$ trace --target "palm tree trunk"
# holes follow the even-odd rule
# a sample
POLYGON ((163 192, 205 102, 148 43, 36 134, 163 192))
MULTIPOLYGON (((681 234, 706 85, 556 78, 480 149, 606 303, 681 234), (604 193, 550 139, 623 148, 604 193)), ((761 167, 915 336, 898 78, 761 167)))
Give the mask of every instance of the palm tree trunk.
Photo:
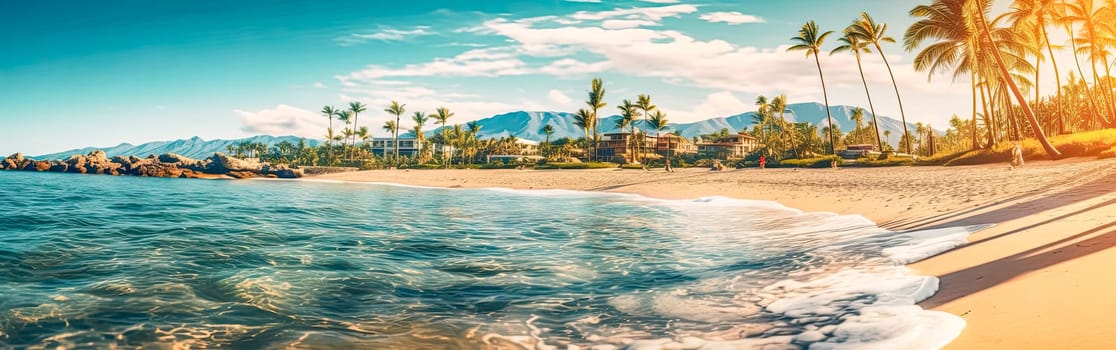
POLYGON ((820 60, 817 54, 814 55, 819 74, 823 90, 823 98, 825 103, 827 118, 829 125, 828 134, 830 141, 830 148, 831 154, 836 155, 835 147, 835 143, 833 129, 835 126, 830 111, 828 99, 827 92, 825 84, 824 77, 820 64, 820 60))
MULTIPOLYGON (((1066 23, 1066 30, 1070 38, 1069 40, 1078 72, 1083 82, 1086 75, 1085 75, 1078 56, 1078 50, 1077 48, 1075 34, 1071 23, 1066 23)), ((1091 89, 1089 89, 1087 82, 1085 84, 1085 91, 1089 104, 1090 114, 1095 117, 1100 115, 1096 100, 1091 89)))
MULTIPOLYGON (((881 47, 878 42, 874 42, 874 45, 881 56, 889 73, 898 102, 903 125, 904 135, 909 135, 908 127, 902 102, 895 78, 891 67, 881 47)), ((911 154, 910 146, 910 142, 907 142, 907 146, 906 153, 911 154)))
POLYGON ((1029 123, 1033 130, 1036 138, 1040 143, 1048 155, 1053 159, 1059 159, 1062 155, 1048 140, 1042 130, 1041 126, 1027 102, 1016 84, 1012 78, 994 41, 990 33, 990 29, 982 10, 978 10, 983 31, 983 35, 992 45, 992 52, 998 68, 1003 78, 1007 83, 1009 87, 1027 118, 1029 123))
POLYGON ((972 144, 971 149, 974 150, 978 149, 977 118, 978 111, 977 108, 977 81, 978 77, 975 71, 971 75, 972 101, 972 113, 971 136, 972 144))
POLYGON ((879 134, 878 123, 878 117, 874 109, 874 105, 872 101, 862 66, 861 59, 859 51, 854 51, 858 66, 859 73, 862 80, 868 101, 871 114, 872 112, 875 135, 876 140, 881 152, 884 150, 883 145, 879 134))
POLYGON ((995 143, 993 138, 994 124, 991 119, 992 114, 989 108, 989 102, 990 96, 986 93, 988 85, 987 79, 981 76, 981 85, 978 87, 980 91, 981 102, 984 114, 983 114, 982 118, 985 122, 988 139, 988 144, 984 147, 990 147, 995 143))
POLYGON ((396 114, 397 118, 395 126, 394 135, 394 142, 395 146, 394 153, 394 157, 393 162, 394 160, 396 166, 400 165, 399 164, 399 160, 400 156, 399 148, 400 144, 399 139, 400 117, 399 114, 396 114))
POLYGON ((1044 21, 1040 17, 1038 28, 1039 26, 1046 44, 1048 55, 1051 61, 1054 70, 1056 82, 1056 93, 1057 99, 1055 103, 1055 109, 1058 114, 1058 134, 1065 133, 1065 125, 1064 114, 1061 86, 1062 86, 1059 69, 1054 54, 1052 46, 1044 21))

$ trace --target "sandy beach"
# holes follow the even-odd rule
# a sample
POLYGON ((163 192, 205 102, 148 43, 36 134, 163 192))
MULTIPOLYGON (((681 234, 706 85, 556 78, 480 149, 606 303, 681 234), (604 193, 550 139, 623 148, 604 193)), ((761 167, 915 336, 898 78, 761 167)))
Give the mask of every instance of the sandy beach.
POLYGON ((775 201, 800 210, 862 215, 890 230, 907 230, 985 224, 997 225, 970 236, 970 244, 910 266, 921 273, 940 277, 942 286, 938 294, 921 305, 962 316, 969 325, 949 349, 1040 348, 1116 349, 1116 340, 1108 335, 1116 325, 1116 299, 1110 298, 1116 279, 1107 269, 1116 261, 1116 251, 1106 249, 1116 245, 1116 160, 1069 159, 1056 162, 1031 162, 1023 169, 1010 170, 1006 164, 962 167, 916 167, 820 169, 749 169, 714 172, 704 169, 687 169, 676 172, 607 169, 597 170, 425 170, 367 171, 328 175, 309 178, 364 182, 381 182, 434 187, 468 188, 561 189, 631 193, 666 199, 685 199, 714 196, 775 201))

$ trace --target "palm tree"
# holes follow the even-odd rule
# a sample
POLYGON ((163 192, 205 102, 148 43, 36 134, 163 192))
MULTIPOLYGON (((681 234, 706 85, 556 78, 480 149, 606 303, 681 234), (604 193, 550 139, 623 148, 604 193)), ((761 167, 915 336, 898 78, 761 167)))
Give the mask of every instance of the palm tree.
MULTIPOLYGON (((638 110, 638 105, 634 104, 629 100, 625 99, 620 106, 616 106, 621 111, 620 117, 616 122, 615 126, 623 133, 624 129, 631 126, 632 130, 627 141, 629 147, 625 147, 630 150, 633 143, 635 141, 634 122, 637 116, 638 110)), ((630 158, 628 158, 629 162, 635 157, 630 158)))
POLYGON ((442 161, 445 167, 448 169, 449 163, 446 159, 445 152, 445 147, 448 142, 447 131, 446 126, 448 119, 454 116, 454 113, 450 112, 447 107, 440 107, 436 109, 436 114, 433 116, 436 121, 442 125, 441 131, 443 142, 442 141, 441 153, 442 161))
MULTIPOLYGON (((1085 54, 1090 59, 1094 82, 1094 87, 1099 89, 1109 116, 1114 114, 1111 97, 1111 85, 1103 81, 1110 81, 1109 65, 1107 61, 1107 47, 1116 45, 1116 40, 1108 33, 1112 31, 1112 23, 1108 16, 1110 8, 1097 5, 1095 0, 1076 0, 1071 2, 1064 2, 1065 16, 1061 19, 1071 26, 1075 23, 1080 23, 1081 27, 1078 33, 1074 34, 1071 29, 1071 35, 1077 35, 1070 41, 1075 44, 1074 49, 1075 57, 1079 54, 1085 54), (1104 66, 1106 78, 1102 80, 1097 70, 1098 60, 1104 66)), ((1109 124, 1108 118, 1104 118, 1105 124, 1109 124)), ((1100 112, 1097 107, 1095 112, 1100 112)))
POLYGON ((579 127, 584 131, 586 142, 586 154, 592 149, 589 145, 591 141, 590 136, 592 130, 593 120, 593 112, 587 109, 582 108, 576 113, 574 117, 574 124, 579 127))
POLYGON ((545 152, 544 157, 549 158, 550 154, 550 140, 551 136, 554 132, 553 126, 548 123, 541 128, 540 131, 545 134, 545 152))
POLYGON ((861 57, 861 53, 872 53, 868 47, 868 43, 852 30, 856 26, 855 22, 845 29, 842 37, 837 40, 842 44, 830 52, 831 55, 842 52, 852 52, 857 62, 859 72, 865 91, 870 109, 873 116, 873 123, 875 130, 875 138, 879 147, 882 151, 883 147, 879 134, 878 125, 875 121, 877 116, 863 69, 861 57))
MULTIPOLYGON (((641 94, 637 96, 637 105, 642 112, 644 119, 644 124, 648 123, 648 119, 650 116, 651 111, 656 110, 657 106, 651 103, 651 97, 645 94, 641 94)), ((637 150, 639 153, 639 160, 642 165, 643 160, 642 157, 643 153, 642 149, 644 144, 641 141, 637 150)))
POLYGON ((347 110, 338 110, 337 115, 338 119, 343 122, 346 126, 341 132, 342 140, 342 153, 346 153, 348 147, 345 142, 353 133, 352 129, 348 127, 352 121, 352 113, 347 110))
MULTIPOLYGON (((863 40, 872 43, 883 60, 891 78, 898 102, 903 126, 904 133, 908 134, 908 129, 905 113, 897 84, 892 70, 886 56, 883 51, 880 42, 896 43, 893 38, 886 36, 887 24, 877 24, 870 16, 867 12, 862 12, 860 18, 854 22, 850 29, 854 36, 858 36, 863 40)), ((910 154, 910 146, 908 143, 906 152, 910 154)))
MULTIPOLYGON (((833 122, 828 100, 824 77, 820 63, 820 49, 827 37, 833 33, 831 30, 820 34, 817 24, 812 20, 802 26, 799 32, 799 35, 790 39, 797 44, 788 48, 787 51, 805 51, 807 57, 814 56, 822 87, 828 122, 832 127, 833 122)), ((829 134, 830 142, 830 152, 836 156, 836 142, 831 129, 829 134)))
MULTIPOLYGON (((656 109, 650 116, 649 121, 649 125, 656 130, 656 140, 661 139, 661 132, 667 128, 669 122, 667 119, 667 115, 656 109)), ((666 162, 665 169, 669 171, 672 169, 671 164, 671 142, 668 136, 666 155, 666 162)))
POLYGON ((938 73, 954 67, 953 80, 969 72, 971 78, 972 108, 972 127, 970 131, 973 150, 979 148, 977 129, 978 72, 982 58, 978 53, 977 33, 970 18, 965 14, 964 1, 956 0, 954 1, 938 1, 928 5, 918 5, 909 12, 912 17, 922 18, 910 26, 904 36, 904 48, 910 52, 918 48, 922 42, 931 39, 937 39, 937 41, 921 50, 914 59, 915 71, 929 71, 928 80, 938 73))
MULTIPOLYGON (((1035 57, 1035 72, 1034 81, 1036 106, 1040 101, 1039 68, 1042 60, 1048 57, 1051 61, 1057 86, 1062 86, 1058 65, 1053 52, 1053 47, 1046 29, 1047 21, 1057 18, 1058 7, 1054 0, 1014 0, 1011 6, 1011 11, 1005 14, 1014 31, 1030 34, 1029 42, 1032 52, 1035 57), (1047 51, 1046 57, 1041 53, 1044 47, 1047 51)), ((1054 102, 1059 122, 1059 132, 1063 132, 1065 128, 1064 123, 1064 115, 1061 104, 1062 96, 1060 87, 1056 90, 1057 98, 1054 102)))
MULTIPOLYGON (((890 146, 890 139, 891 131, 889 130, 885 130, 883 133, 889 146, 890 146)), ((883 151, 882 149, 881 151, 883 151)))
POLYGON ((753 117, 753 121, 759 126, 760 136, 761 140, 767 141, 765 130, 770 122, 771 117, 770 113, 771 111, 770 104, 767 97, 763 95, 758 95, 755 101, 757 108, 756 114, 753 117))
MULTIPOLYGON (((850 120, 854 121, 855 125, 854 129, 854 133, 858 135, 861 129, 863 124, 864 114, 864 109, 859 107, 853 109, 850 116, 850 120)), ((854 141, 860 141, 859 139, 854 141)))
POLYGON ((386 112, 390 114, 395 115, 396 119, 394 125, 393 139, 394 141, 394 157, 393 162, 398 162, 399 156, 399 144, 398 131, 400 123, 400 116, 405 113, 405 104, 401 104, 393 100, 390 106, 384 110, 386 112))
POLYGON ((329 126, 327 130, 328 135, 326 140, 327 152, 327 157, 332 159, 332 146, 331 144, 333 135, 332 126, 332 119, 336 114, 338 110, 334 107, 326 104, 320 112, 329 119, 329 126))
MULTIPOLYGON (((1046 137, 1036 117, 1016 83, 1003 58, 1000 50, 996 49, 996 42, 992 36, 990 27, 985 16, 986 7, 978 3, 969 3, 970 11, 977 13, 977 17, 978 28, 981 32, 982 37, 994 48, 991 51, 1001 75, 1001 79, 1005 82, 1018 103, 1020 108, 1027 118, 1036 138, 1050 157, 1054 159, 1060 158, 1061 154, 1049 141, 1046 137)), ((956 0, 938 0, 941 1, 958 1, 956 0)))
POLYGON ((425 152, 425 147, 423 147, 425 143, 426 138, 423 132, 423 128, 425 124, 429 119, 433 115, 428 115, 422 112, 413 112, 412 119, 415 124, 413 131, 415 134, 416 142, 417 147, 421 147, 420 152, 421 153, 425 152))
MULTIPOLYGON (((396 121, 391 120, 387 120, 382 127, 382 129, 392 135, 396 134, 398 130, 398 125, 396 121)), ((398 143, 395 143, 396 153, 398 150, 398 143)), ((384 157, 387 158, 387 152, 385 147, 384 157)))
POLYGON ((467 135, 468 142, 470 153, 470 162, 475 161, 476 153, 476 147, 478 143, 477 135, 478 135, 483 126, 479 122, 475 121, 471 121, 467 123, 468 130, 467 135))
MULTIPOLYGON (((358 115, 363 112, 367 110, 367 106, 360 102, 350 102, 348 111, 352 114, 353 122, 353 129, 359 129, 358 120, 358 115)), ((350 141, 350 144, 355 145, 355 134, 353 135, 354 139, 350 141)), ((350 154, 350 159, 354 157, 350 154)))
POLYGON ((598 111, 602 108, 606 107, 608 103, 604 103, 605 89, 603 86, 603 80, 600 78, 594 78, 591 83, 591 89, 588 94, 587 104, 592 112, 591 117, 587 119, 593 132, 592 149, 593 150, 592 159, 596 160, 596 152, 599 140, 598 117, 598 111))
POLYGON ((788 98, 786 94, 781 94, 773 99, 772 100, 770 108, 779 112, 780 126, 783 131, 784 137, 789 139, 791 150, 797 159, 798 155, 795 142, 795 131, 793 127, 789 128, 787 126, 787 122, 784 115, 787 107, 788 98))

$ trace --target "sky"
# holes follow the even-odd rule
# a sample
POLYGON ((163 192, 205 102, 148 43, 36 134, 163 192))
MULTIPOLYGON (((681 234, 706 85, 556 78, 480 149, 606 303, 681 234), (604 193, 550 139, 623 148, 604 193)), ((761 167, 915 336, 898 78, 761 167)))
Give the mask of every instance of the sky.
MULTIPOLYGON (((370 105, 358 120, 379 136, 389 115, 383 111, 393 99, 405 104, 408 114, 444 106, 455 112, 454 124, 519 110, 573 112, 582 107, 592 78, 603 78, 610 112, 623 100, 647 93, 672 122, 687 122, 753 111, 756 96, 787 94, 791 103, 823 101, 816 65, 801 52, 784 52, 804 22, 815 19, 823 30, 840 31, 864 10, 888 26, 888 34, 901 42, 903 31, 914 21, 906 13, 916 2, 865 0, 722 1, 659 0, 417 1, 291 1, 287 0, 169 1, 127 0, 97 1, 0 1, 0 135, 0 153, 44 154, 73 148, 189 138, 237 138, 260 134, 322 137, 328 120, 318 112, 325 105, 342 106, 356 100, 370 105)), ((969 82, 913 71, 912 56, 898 44, 885 44, 883 49, 894 70, 908 120, 945 128, 951 114, 966 115, 970 109, 969 82)), ((820 58, 832 104, 866 106, 866 98, 852 54, 824 55, 820 58)), ((899 106, 880 54, 864 56, 864 68, 878 113, 898 118, 899 106)), ((836 46, 834 34, 823 49, 836 46)))

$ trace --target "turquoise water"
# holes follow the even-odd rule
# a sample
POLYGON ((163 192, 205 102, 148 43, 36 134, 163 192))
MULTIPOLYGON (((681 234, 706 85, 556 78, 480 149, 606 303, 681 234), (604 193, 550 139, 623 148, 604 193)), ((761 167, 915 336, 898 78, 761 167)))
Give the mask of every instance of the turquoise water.
POLYGON ((899 265, 960 244, 967 229, 900 234, 883 230, 861 217, 798 212, 772 203, 712 198, 694 201, 659 201, 639 197, 554 191, 450 190, 363 184, 271 181, 214 181, 10 172, 0 174, 0 345, 14 347, 180 346, 250 348, 502 349, 657 348, 670 344, 720 348, 852 348, 893 345, 930 349, 948 342, 963 326, 961 319, 911 306, 937 289, 936 279, 911 274, 899 265))

